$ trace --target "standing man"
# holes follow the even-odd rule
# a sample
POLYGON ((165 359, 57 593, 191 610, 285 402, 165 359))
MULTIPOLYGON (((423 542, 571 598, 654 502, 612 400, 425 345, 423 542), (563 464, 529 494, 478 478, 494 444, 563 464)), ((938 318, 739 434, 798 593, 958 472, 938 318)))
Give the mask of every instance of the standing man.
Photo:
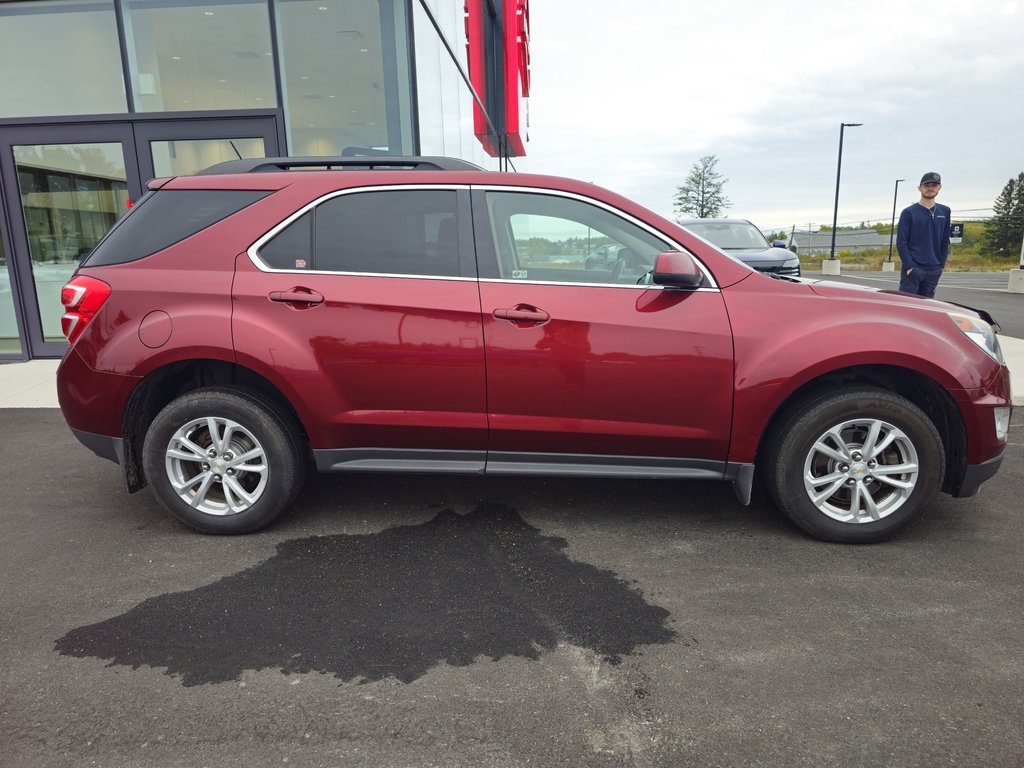
POLYGON ((927 172, 922 178, 918 189, 921 196, 918 202, 904 209, 901 213, 898 226, 897 245, 901 263, 900 291, 932 298, 948 257, 951 216, 950 208, 935 201, 941 187, 941 176, 935 172, 927 172))

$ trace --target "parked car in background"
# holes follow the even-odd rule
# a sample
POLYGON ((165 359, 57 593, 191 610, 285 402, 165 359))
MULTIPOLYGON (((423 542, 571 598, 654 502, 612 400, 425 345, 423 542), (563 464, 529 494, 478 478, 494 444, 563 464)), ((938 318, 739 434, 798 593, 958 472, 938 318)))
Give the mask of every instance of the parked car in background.
POLYGON ((795 276, 800 276, 800 264, 797 255, 788 250, 785 243, 781 241, 774 241, 770 244, 760 230, 749 221, 741 219, 679 219, 676 223, 761 272, 795 276))
POLYGON ((809 534, 829 541, 865 543, 890 537, 917 520, 940 490, 956 497, 973 495, 1001 466, 1011 415, 1010 379, 990 317, 977 311, 932 300, 757 272, 691 232, 608 190, 570 179, 485 171, 457 159, 392 157, 373 159, 336 158, 235 160, 198 175, 159 180, 94 248, 62 291, 62 327, 70 345, 56 375, 61 410, 77 438, 96 453, 120 464, 129 492, 150 485, 157 499, 178 519, 201 532, 229 534, 257 531, 282 515, 299 495, 307 470, 726 480, 748 504, 756 472, 780 509, 809 534), (583 243, 615 244, 614 259, 588 269, 579 257, 583 243))
POLYGON ((618 260, 619 254, 625 247, 617 244, 606 244, 594 248, 586 257, 584 261, 584 267, 587 269, 595 269, 610 270, 618 260))

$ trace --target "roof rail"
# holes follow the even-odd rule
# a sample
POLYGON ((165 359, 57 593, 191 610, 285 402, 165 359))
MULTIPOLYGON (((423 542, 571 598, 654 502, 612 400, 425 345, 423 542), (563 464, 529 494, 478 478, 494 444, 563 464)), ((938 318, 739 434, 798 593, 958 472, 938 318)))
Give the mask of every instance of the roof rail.
POLYGON ((460 159, 436 156, 403 157, 387 155, 368 157, 287 157, 240 159, 223 162, 200 171, 198 175, 227 174, 284 171, 298 168, 351 169, 367 170, 378 169, 476 171, 486 170, 479 166, 460 159))

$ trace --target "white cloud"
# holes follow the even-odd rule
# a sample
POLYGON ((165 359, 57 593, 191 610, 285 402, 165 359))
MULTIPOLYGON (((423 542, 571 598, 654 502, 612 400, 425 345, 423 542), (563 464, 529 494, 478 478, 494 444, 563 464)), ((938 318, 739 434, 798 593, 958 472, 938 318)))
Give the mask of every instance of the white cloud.
POLYGON ((626 194, 661 214, 671 215, 671 198, 692 164, 703 154, 718 154, 733 212, 770 227, 831 221, 840 122, 862 122, 864 127, 848 129, 844 145, 840 221, 889 218, 895 178, 909 179, 900 192, 900 207, 916 199, 916 183, 923 171, 940 170, 945 182, 941 199, 956 211, 989 207, 1007 179, 1024 169, 1024 89, 1018 80, 1024 68, 1024 50, 1019 41, 1024 15, 1021 2, 983 2, 863 0, 854 6, 798 0, 758 3, 729 0, 703 5, 660 0, 639 0, 633 4, 560 0, 531 6, 532 85, 528 158, 517 167, 592 181, 626 194))

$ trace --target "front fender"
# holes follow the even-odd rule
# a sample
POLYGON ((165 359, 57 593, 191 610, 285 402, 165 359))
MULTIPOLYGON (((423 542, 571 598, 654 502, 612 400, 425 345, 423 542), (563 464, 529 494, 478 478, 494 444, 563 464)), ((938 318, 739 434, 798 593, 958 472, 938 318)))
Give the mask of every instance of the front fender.
POLYGON ((956 330, 940 304, 918 308, 876 299, 821 297, 802 285, 777 283, 768 286, 741 284, 725 293, 733 326, 736 353, 734 423, 729 459, 738 462, 752 461, 763 433, 774 414, 797 390, 833 372, 871 366, 905 369, 929 379, 948 392, 957 403, 965 420, 963 391, 997 390, 1002 367, 956 330))

